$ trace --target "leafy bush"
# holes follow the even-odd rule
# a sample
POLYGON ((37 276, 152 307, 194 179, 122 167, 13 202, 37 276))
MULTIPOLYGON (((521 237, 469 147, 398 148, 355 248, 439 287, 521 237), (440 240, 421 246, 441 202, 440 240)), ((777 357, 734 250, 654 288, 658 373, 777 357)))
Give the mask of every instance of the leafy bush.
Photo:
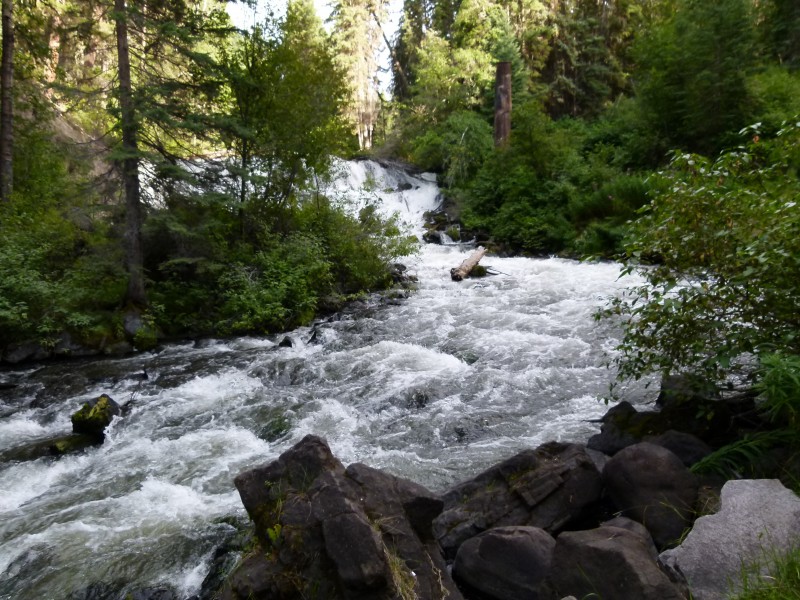
POLYGON ((81 173, 69 173, 64 149, 46 139, 45 134, 25 122, 20 126, 15 155, 15 189, 9 201, 0 203, 0 301, 0 329, 6 342, 36 340, 45 344, 53 344, 60 333, 68 331, 79 336, 88 335, 97 328, 108 324, 110 314, 118 305, 126 287, 120 254, 108 240, 106 227, 92 216, 92 208, 78 192, 75 180, 81 173))
POLYGON ((762 123, 762 131, 769 134, 773 134, 779 130, 785 121, 796 118, 800 113, 800 73, 778 66, 772 66, 751 76, 747 82, 747 87, 752 100, 752 121, 762 123))
POLYGON ((717 378, 723 376, 737 359, 754 352, 778 351, 796 355, 799 349, 797 309, 800 300, 800 210, 796 201, 800 195, 800 182, 798 178, 800 123, 789 125, 768 143, 759 140, 752 128, 742 132, 752 139, 747 145, 724 153, 714 160, 691 154, 676 153, 669 169, 658 174, 653 200, 636 224, 635 234, 626 249, 626 272, 637 271, 647 282, 613 301, 604 314, 623 316, 627 323, 618 361, 621 377, 638 377, 650 372, 702 371, 717 378), (658 260, 655 266, 646 265, 652 259, 658 260))
POLYGON ((464 183, 473 176, 492 149, 493 142, 491 126, 477 113, 466 111, 460 111, 451 115, 438 127, 427 130, 424 134, 413 141, 412 159, 423 169, 443 172, 443 182, 449 186, 456 186, 464 183))

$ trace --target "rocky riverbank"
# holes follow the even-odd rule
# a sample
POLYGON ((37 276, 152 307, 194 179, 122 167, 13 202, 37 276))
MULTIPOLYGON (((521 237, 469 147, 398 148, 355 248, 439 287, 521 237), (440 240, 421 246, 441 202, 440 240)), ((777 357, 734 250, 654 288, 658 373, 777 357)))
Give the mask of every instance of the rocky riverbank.
POLYGON ((762 563, 766 556, 779 556, 800 538, 800 499, 776 480, 725 481, 695 475, 688 467, 712 451, 708 442, 732 436, 737 420, 750 413, 748 403, 732 405, 706 397, 726 419, 688 419, 694 434, 667 429, 688 415, 689 401, 703 403, 703 398, 688 393, 683 381, 673 380, 662 391, 661 412, 639 413, 621 404, 609 410, 601 431, 587 446, 552 442, 520 453, 438 496, 411 482, 361 464, 342 465, 321 437, 308 436, 275 461, 239 475, 235 482, 254 527, 257 541, 218 591, 224 600, 301 598, 503 600, 599 597, 608 600, 724 599, 737 586, 743 565, 762 563))

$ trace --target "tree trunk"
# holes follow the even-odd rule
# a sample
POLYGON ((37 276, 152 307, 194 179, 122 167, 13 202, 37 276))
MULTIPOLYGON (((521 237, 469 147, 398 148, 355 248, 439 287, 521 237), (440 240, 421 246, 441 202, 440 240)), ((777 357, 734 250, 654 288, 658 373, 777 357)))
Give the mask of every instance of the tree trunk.
POLYGON ((10 197, 13 187, 13 101, 12 97, 13 79, 14 33, 13 8, 13 0, 2 0, 2 59, 0 67, 0 199, 7 201, 10 197))
POLYGON ((501 62, 497 64, 495 94, 494 131, 494 141, 496 147, 501 147, 507 145, 510 137, 512 102, 512 89, 511 66, 511 62, 501 62))
POLYGON ((486 248, 479 246, 468 258, 464 260, 458 268, 451 269, 451 279, 454 281, 460 281, 467 277, 472 270, 479 262, 486 252, 486 248))
POLYGON ((126 218, 124 239, 125 243, 126 263, 129 278, 126 298, 126 302, 146 306, 146 298, 144 282, 142 242, 141 243, 142 210, 140 198, 138 145, 137 146, 137 127, 133 102, 127 20, 125 0, 115 0, 115 12, 118 61, 119 93, 122 139, 122 153, 121 164, 125 198, 126 218))

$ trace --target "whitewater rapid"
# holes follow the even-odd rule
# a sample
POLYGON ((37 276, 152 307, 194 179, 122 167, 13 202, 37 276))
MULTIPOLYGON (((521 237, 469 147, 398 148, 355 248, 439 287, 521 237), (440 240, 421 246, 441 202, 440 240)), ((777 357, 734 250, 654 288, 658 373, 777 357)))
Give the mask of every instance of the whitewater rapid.
MULTIPOLYGON (((586 441, 606 407, 602 400, 615 374, 605 366, 620 336, 616 325, 596 322, 592 314, 610 296, 635 281, 619 279, 619 266, 607 263, 582 263, 563 259, 485 258, 481 262, 502 274, 478 280, 451 281, 448 272, 470 253, 468 247, 427 245, 405 263, 419 281, 416 293, 398 303, 373 300, 336 316, 288 333, 293 347, 278 346, 281 337, 214 340, 173 345, 131 357, 53 363, 0 372, 0 383, 16 386, 0 392, 0 451, 70 431, 70 415, 85 401, 106 392, 125 408, 124 416, 113 421, 105 443, 82 454, 0 466, 0 599, 62 599, 98 583, 121 591, 168 584, 184 599, 198 591, 214 549, 247 520, 232 481, 239 472, 274 458, 310 433, 323 436, 343 463, 365 462, 439 491, 524 448, 551 440, 586 441)), ((419 233, 422 213, 439 205, 438 189, 431 175, 413 176, 369 162, 341 164, 342 176, 329 187, 328 194, 354 194, 356 203, 380 205, 383 212, 396 212, 419 233)), ((643 382, 622 392, 635 404, 653 399, 643 382)))

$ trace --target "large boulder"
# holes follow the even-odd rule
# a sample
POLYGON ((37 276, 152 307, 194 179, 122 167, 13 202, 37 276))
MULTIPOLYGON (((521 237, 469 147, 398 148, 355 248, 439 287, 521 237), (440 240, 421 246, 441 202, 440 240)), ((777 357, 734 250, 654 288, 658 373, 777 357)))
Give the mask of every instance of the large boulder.
POLYGON ((612 456, 621 450, 642 440, 645 435, 659 433, 661 425, 657 423, 658 413, 652 412, 638 412, 628 401, 623 401, 611 407, 601 419, 600 433, 591 436, 587 443, 588 448, 612 456))
POLYGON ((599 504, 602 487, 598 470, 583 446, 552 442, 533 450, 526 450, 487 470, 470 480, 456 486, 444 495, 445 510, 434 522, 434 531, 446 555, 454 559, 459 546, 466 540, 494 527, 523 525, 541 528, 553 535, 568 524, 586 519, 593 515, 599 504))
POLYGON ((254 523, 261 550, 248 556, 229 578, 222 591, 222 599, 284 600, 306 598, 386 600, 413 595, 420 598, 460 600, 461 596, 448 574, 439 549, 433 540, 431 521, 442 509, 442 501, 419 485, 360 464, 345 468, 332 454, 324 439, 308 436, 275 461, 239 475, 235 481, 244 505, 254 523))
POLYGON ((775 558, 795 547, 800 539, 800 499, 777 480, 730 480, 722 487, 721 507, 718 513, 699 518, 680 546, 661 553, 660 560, 665 566, 686 578, 695 600, 722 600, 741 589, 742 570, 752 567, 756 573, 766 574, 775 558))
POLYGON ((669 430, 657 436, 645 436, 644 441, 663 447, 671 451, 682 461, 685 466, 690 467, 713 452, 713 449, 707 444, 697 437, 691 434, 673 430, 669 430))
POLYGON ((74 433, 90 435, 102 439, 104 436, 104 430, 111 422, 114 416, 119 416, 121 413, 121 408, 114 400, 104 393, 100 397, 91 400, 83 404, 81 408, 71 416, 71 420, 74 433))
POLYGON ((464 542, 459 548, 453 568, 453 576, 464 589, 487 600, 536 600, 548 598, 545 582, 556 542, 546 531, 533 527, 502 527, 489 530, 464 542))
MULTIPOLYGON (((755 406, 753 396, 747 394, 725 399, 714 384, 695 376, 682 374, 669 376, 663 379, 656 405, 657 410, 637 411, 629 402, 621 402, 610 408, 600 420, 601 431, 589 439, 587 447, 612 456, 624 448, 644 440, 664 434, 672 430, 692 435, 713 448, 719 447, 738 439, 742 430, 753 429, 755 406)), ((698 445, 693 452, 701 451, 698 445)))
POLYGON ((691 522, 698 492, 699 485, 694 475, 688 470, 677 456, 665 448, 647 442, 643 442, 624 449, 618 453, 606 464, 602 475, 608 494, 623 514, 643 524, 651 534, 657 546, 662 549, 677 542, 691 522))
POLYGON ((553 590, 552 598, 559 598, 569 593, 578 598, 601 598, 605 600, 684 600, 682 593, 659 568, 652 552, 652 542, 647 532, 630 525, 617 521, 592 530, 565 532, 558 536, 550 569, 550 584, 553 590))

